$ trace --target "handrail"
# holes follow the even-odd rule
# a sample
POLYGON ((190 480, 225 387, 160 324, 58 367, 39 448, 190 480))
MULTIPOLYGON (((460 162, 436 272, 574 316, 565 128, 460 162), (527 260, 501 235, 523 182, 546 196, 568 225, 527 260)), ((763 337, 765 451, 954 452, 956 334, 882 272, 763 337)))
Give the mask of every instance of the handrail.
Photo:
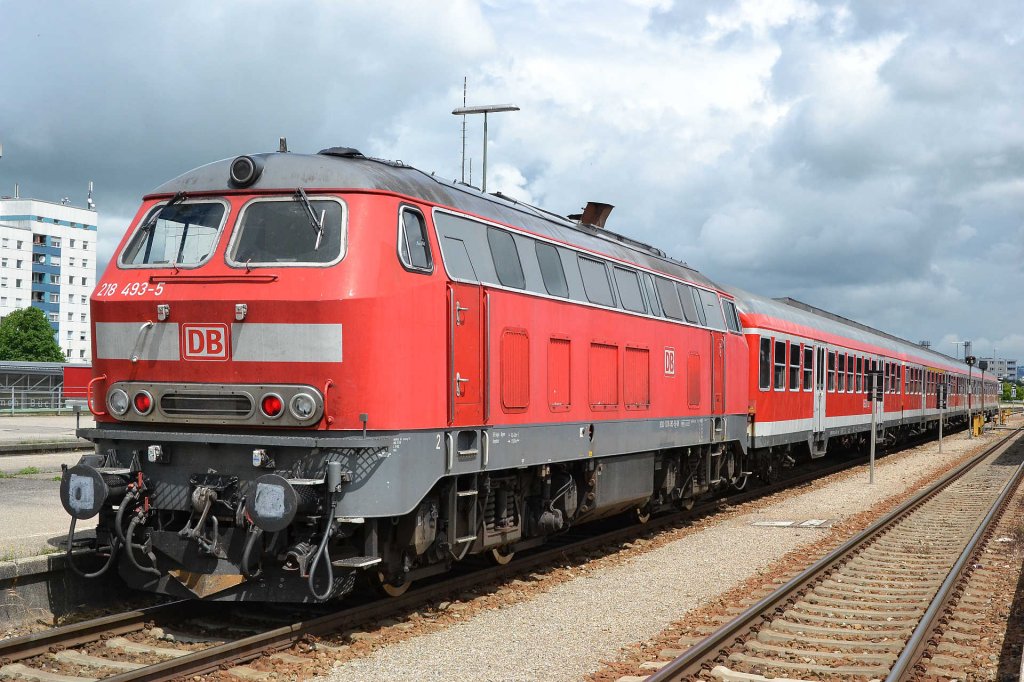
POLYGON ((93 396, 92 392, 93 386, 96 382, 106 380, 107 376, 108 375, 104 374, 91 379, 87 386, 87 404, 91 413, 95 416, 106 416, 106 411, 96 411, 93 407, 93 396))

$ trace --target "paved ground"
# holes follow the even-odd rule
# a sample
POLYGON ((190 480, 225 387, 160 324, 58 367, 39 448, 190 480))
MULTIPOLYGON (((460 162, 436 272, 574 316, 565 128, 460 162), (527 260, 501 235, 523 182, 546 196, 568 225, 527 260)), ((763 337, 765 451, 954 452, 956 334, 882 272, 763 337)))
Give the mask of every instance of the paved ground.
MULTIPOLYGON (((75 440, 76 418, 74 414, 52 416, 32 415, 26 415, 6 416, 0 413, 0 444, 9 444, 21 442, 75 440)), ((94 426, 94 421, 91 415, 87 412, 80 415, 80 423, 82 428, 90 428, 94 426)))
MULTIPOLYGON (((0 455, 0 561, 57 551, 59 542, 65 538, 71 520, 59 502, 59 480, 62 464, 73 465, 81 458, 81 451, 54 454, 0 455)), ((54 416, 0 416, 0 445, 37 441, 62 441, 75 439, 75 415, 54 416)), ((75 535, 90 534, 96 519, 78 523, 75 535)), ((82 428, 94 426, 91 415, 81 415, 82 428)))

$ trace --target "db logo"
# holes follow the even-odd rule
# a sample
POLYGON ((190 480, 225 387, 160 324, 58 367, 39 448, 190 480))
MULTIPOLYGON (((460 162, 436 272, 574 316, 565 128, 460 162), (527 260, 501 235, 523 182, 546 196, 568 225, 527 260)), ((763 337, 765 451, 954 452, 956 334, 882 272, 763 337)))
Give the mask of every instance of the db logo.
POLYGON ((665 348, 664 353, 664 373, 668 376, 673 376, 676 372, 676 363, 675 352, 673 348, 665 348))
POLYGON ((228 360, 228 329, 226 324, 210 324, 200 325, 187 324, 182 325, 181 352, 183 359, 209 361, 228 360))

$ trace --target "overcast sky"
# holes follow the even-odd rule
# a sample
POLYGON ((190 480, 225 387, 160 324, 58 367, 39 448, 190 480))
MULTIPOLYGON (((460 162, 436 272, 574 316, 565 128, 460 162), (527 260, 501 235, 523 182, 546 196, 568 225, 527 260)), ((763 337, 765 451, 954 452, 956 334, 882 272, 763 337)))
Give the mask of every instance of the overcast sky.
MULTIPOLYGON (((616 205, 608 227, 663 248, 719 281, 770 296, 791 296, 952 354, 954 340, 973 339, 975 353, 1024 358, 1024 3, 1018 0, 739 1, 637 0, 630 1, 266 2, 36 2, 0 0, 0 192, 54 201, 66 196, 83 206, 88 180, 96 181, 101 262, 108 260, 144 193, 190 168, 243 153, 276 150, 279 136, 287 136, 292 151, 313 152, 328 146, 354 146, 369 155, 395 158, 453 179, 460 175, 460 119, 449 112, 462 104, 462 77, 469 77, 469 104, 515 103, 522 111, 491 117, 489 187, 566 215, 593 199, 616 205)), ((478 184, 482 133, 479 117, 469 119, 468 154, 478 184)))

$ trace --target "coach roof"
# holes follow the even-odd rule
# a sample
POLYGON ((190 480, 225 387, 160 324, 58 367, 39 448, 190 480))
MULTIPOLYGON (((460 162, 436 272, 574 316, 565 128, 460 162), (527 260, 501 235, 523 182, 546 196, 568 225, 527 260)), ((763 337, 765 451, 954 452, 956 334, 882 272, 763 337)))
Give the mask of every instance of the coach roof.
MULTIPOLYGON (((253 191, 283 190, 291 191, 300 186, 308 191, 345 189, 382 191, 418 199, 528 230, 535 233, 713 288, 721 288, 694 269, 668 256, 659 249, 605 229, 582 224, 500 194, 487 194, 465 184, 447 181, 400 162, 368 158, 350 148, 333 148, 314 155, 287 153, 252 154, 248 155, 263 166, 259 176, 246 190, 253 191)), ((205 192, 238 192, 230 183, 230 168, 234 159, 224 159, 191 170, 157 187, 147 196, 205 192)))

